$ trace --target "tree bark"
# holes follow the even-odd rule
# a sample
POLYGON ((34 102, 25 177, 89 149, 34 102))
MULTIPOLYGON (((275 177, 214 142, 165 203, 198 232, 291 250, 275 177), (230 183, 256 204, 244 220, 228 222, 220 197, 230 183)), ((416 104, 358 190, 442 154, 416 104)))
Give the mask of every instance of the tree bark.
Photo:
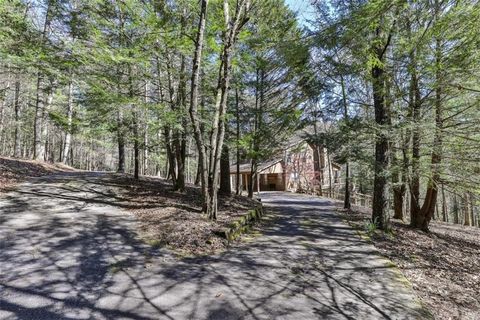
POLYGON ((124 126, 123 111, 118 109, 117 114, 117 133, 118 155, 118 163, 117 172, 120 173, 124 173, 125 171, 125 137, 124 126))
POLYGON ((230 195, 231 193, 230 167, 229 154, 229 150, 228 145, 224 144, 221 157, 220 164, 220 188, 219 192, 224 195, 230 195))
POLYGON ((208 177, 206 151, 204 142, 200 126, 200 120, 198 114, 198 86, 200 75, 200 70, 203 48, 208 0, 201 0, 200 5, 200 15, 195 44, 195 48, 192 66, 190 101, 189 112, 194 134, 195 141, 197 146, 198 158, 198 172, 200 176, 201 188, 203 200, 203 204, 202 211, 208 214, 210 214, 211 209, 208 207, 210 203, 208 188, 208 177))
POLYGON ((420 196, 420 174, 419 170, 420 156, 420 131, 419 127, 421 103, 420 98, 420 91, 418 85, 418 81, 415 68, 416 68, 416 64, 414 62, 412 72, 411 84, 412 108, 412 124, 413 128, 412 133, 412 158, 411 162, 412 168, 412 175, 410 185, 410 223, 415 228, 420 210, 419 198, 420 196))
MULTIPOLYGON (((345 179, 344 202, 344 208, 346 209, 350 209, 351 207, 350 192, 350 177, 349 158, 348 153, 346 157, 345 170, 345 179)), ((344 112, 344 120, 348 127, 349 122, 348 109, 348 107, 346 93, 345 84, 343 76, 342 75, 340 76, 341 80, 342 97, 344 112)))
MULTIPOLYGON (((319 145, 315 140, 314 147, 314 163, 315 177, 319 186, 318 196, 323 196, 324 162, 324 157, 323 146, 319 145)), ((314 134, 317 138, 318 135, 317 122, 317 113, 315 109, 314 122, 314 134)))
POLYGON ((327 149, 327 157, 329 176, 329 197, 332 197, 333 195, 333 191, 332 174, 332 165, 330 157, 330 151, 329 153, 327 149))
POLYGON ((67 116, 67 127, 65 137, 64 145, 64 149, 62 155, 62 163, 67 164, 68 160, 69 153, 71 145, 72 126, 73 116, 73 81, 71 78, 68 87, 68 93, 67 116))
MULTIPOLYGON (((45 129, 46 124, 44 123, 45 107, 45 102, 42 98, 42 92, 43 74, 39 71, 37 72, 36 91, 35 107, 34 124, 34 147, 33 158, 38 161, 44 161, 45 155, 45 146, 43 141, 45 129)), ((47 1, 47 5, 45 19, 40 39, 41 44, 43 44, 47 35, 47 31, 50 25, 51 15, 51 5, 50 1, 47 1)))
POLYGON ((38 161, 43 161, 44 155, 42 151, 42 133, 43 119, 44 103, 41 97, 41 85, 43 80, 41 74, 40 76, 40 72, 37 77, 36 92, 36 99, 34 121, 34 147, 33 158, 38 161))
POLYGON ((148 142, 149 144, 148 136, 148 132, 149 126, 146 117, 145 118, 145 126, 143 134, 143 162, 142 166, 143 170, 142 171, 143 175, 147 175, 149 174, 148 161, 148 154, 149 156, 148 147, 148 142))
MULTIPOLYGON (((435 53, 436 65, 435 104, 435 134, 433 144, 433 149, 431 157, 431 176, 429 179, 424 202, 422 207, 417 215, 414 226, 427 232, 429 229, 429 224, 433 216, 437 201, 438 187, 440 176, 442 156, 443 136, 443 126, 442 87, 442 73, 441 69, 442 59, 442 46, 439 38, 436 38, 436 46, 435 53)), ((440 8, 439 0, 435 0, 435 4, 436 16, 438 16, 440 8)))
POLYGON ((211 138, 211 151, 208 180, 209 185, 208 190, 210 194, 210 205, 207 207, 212 211, 208 212, 208 217, 213 220, 217 219, 218 204, 217 200, 219 168, 222 148, 223 148, 225 132, 225 117, 227 106, 227 100, 229 88, 231 69, 231 57, 238 34, 241 28, 247 21, 247 13, 249 6, 249 0, 241 0, 235 10, 235 15, 232 20, 230 16, 228 0, 224 0, 224 16, 226 29, 224 33, 223 46, 221 57, 221 63, 218 76, 217 91, 211 138))
POLYGON ((20 116, 20 105, 19 101, 20 91, 20 82, 18 79, 18 73, 16 76, 14 96, 14 102, 15 122, 14 143, 14 152, 13 154, 15 158, 19 158, 21 155, 21 137, 20 116))
MULTIPOLYGON (((408 167, 408 164, 405 163, 406 158, 404 158, 401 164, 397 157, 395 152, 392 152, 392 164, 395 170, 392 176, 393 190, 394 214, 393 218, 396 219, 403 220, 404 200, 406 190, 405 179, 405 171, 408 167)), ((403 144, 402 149, 404 156, 406 155, 406 148, 403 144)), ((400 140, 404 143, 404 139, 403 134, 400 140)))
POLYGON ((473 193, 472 192, 468 192, 469 196, 470 208, 470 216, 471 226, 475 226, 475 197, 473 193))
POLYGON ((46 97, 45 98, 45 102, 43 105, 41 117, 40 137, 41 137, 39 151, 35 160, 40 161, 46 161, 48 157, 48 153, 47 150, 49 141, 48 140, 49 129, 48 125, 49 109, 52 104, 53 100, 54 88, 51 82, 47 89, 46 87, 45 93, 46 97))
POLYGON ((164 129, 164 137, 166 152, 168 163, 168 167, 167 180, 169 177, 172 181, 172 185, 175 186, 176 184, 176 158, 172 147, 171 138, 171 131, 169 126, 165 124, 164 129))
POLYGON ((257 181, 258 169, 258 165, 256 159, 252 159, 251 162, 250 179, 248 182, 248 192, 247 194, 248 198, 253 198, 254 193, 255 181, 257 181))
MULTIPOLYGON (((419 124, 420 118, 421 100, 417 74, 417 57, 416 48, 412 48, 409 54, 409 72, 410 76, 408 108, 408 119, 410 120, 412 129, 407 129, 403 150, 404 168, 412 167, 411 174, 408 179, 408 183, 410 198, 409 204, 410 218, 410 225, 414 226, 416 217, 420 209, 419 202, 420 190, 419 168, 420 154, 420 141, 419 124), (412 152, 411 161, 409 161, 406 150, 410 147, 408 142, 411 138, 412 143, 411 148, 412 152)), ((411 32, 412 30, 411 21, 407 19, 407 28, 408 40, 413 41, 411 32)))
MULTIPOLYGON (((137 121, 138 114, 135 110, 133 116, 133 124, 134 144, 134 179, 139 179, 140 167, 140 152, 139 139, 140 139, 138 127, 138 119, 137 121)), ((133 106, 134 110, 137 106, 133 106)))
POLYGON ((238 88, 236 88, 235 93, 236 101, 235 99, 236 111, 236 195, 238 195, 241 193, 240 186, 240 121, 239 100, 239 95, 238 88))
POLYGON ((453 201, 454 202, 453 205, 454 220, 454 224, 459 224, 459 213, 458 198, 456 194, 454 194, 453 201))
MULTIPOLYGON (((389 141, 387 131, 387 127, 390 122, 390 117, 387 108, 385 98, 384 59, 385 52, 389 44, 389 39, 383 47, 376 46, 374 51, 379 62, 372 68, 372 87, 374 103, 375 119, 379 131, 376 136, 375 147, 375 166, 374 187, 372 211, 372 221, 382 230, 386 228, 388 224, 388 212, 389 208, 388 201, 389 188, 388 184, 389 156, 389 141)), ((381 37, 382 32, 378 26, 376 32, 376 37, 381 37)))
MULTIPOLYGON (((259 182, 258 175, 260 174, 258 171, 258 157, 260 146, 261 133, 263 122, 263 118, 264 88, 263 84, 264 78, 264 73, 262 69, 257 68, 256 72, 255 85, 255 104, 254 119, 253 128, 252 132, 253 136, 252 146, 253 154, 251 161, 250 174, 251 180, 250 178, 248 189, 248 197, 253 199, 254 192, 254 188, 255 184, 259 182)), ((261 187, 257 185, 257 188, 261 187)))
POLYGON ((175 190, 184 191, 185 189, 185 171, 186 153, 187 131, 186 101, 186 85, 187 79, 185 73, 185 57, 182 53, 181 59, 180 76, 178 92, 178 96, 176 106, 179 111, 180 116, 183 129, 176 129, 174 135, 175 136, 174 141, 175 153, 177 168, 177 178, 174 187, 175 190))
POLYGON ((404 198, 406 189, 405 184, 402 183, 402 184, 393 188, 394 196, 394 214, 393 218, 396 219, 403 220, 403 210, 404 198))
POLYGON ((6 139, 4 139, 4 128, 5 108, 5 101, 8 89, 9 89, 9 81, 7 81, 7 83, 6 87, 2 90, 0 90, 0 140, 1 144, 0 149, 0 154, 4 154, 5 153, 6 143, 6 139))
POLYGON ((463 206, 464 224, 466 226, 470 226, 471 224, 469 202, 469 198, 468 193, 465 193, 463 199, 463 206))
POLYGON ((442 217, 444 222, 448 222, 447 202, 446 201, 445 191, 443 183, 442 183, 441 187, 442 195, 442 217))

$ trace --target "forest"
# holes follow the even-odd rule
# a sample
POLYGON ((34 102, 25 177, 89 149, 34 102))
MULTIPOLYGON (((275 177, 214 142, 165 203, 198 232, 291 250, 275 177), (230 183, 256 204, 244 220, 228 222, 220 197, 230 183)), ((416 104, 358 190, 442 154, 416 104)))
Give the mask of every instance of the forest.
MULTIPOLYGON (((86 182, 103 184, 112 188, 125 181, 133 191, 127 196, 114 196, 104 191, 92 204, 113 204, 123 208, 141 210, 130 203, 138 196, 144 197, 142 205, 163 201, 179 212, 175 232, 176 242, 199 247, 217 244, 212 238, 216 224, 230 223, 228 213, 256 202, 261 165, 282 153, 288 141, 298 133, 315 150, 328 150, 328 166, 334 163, 341 169, 340 182, 333 194, 332 175, 316 174, 316 185, 328 185, 328 189, 314 189, 309 196, 336 201, 341 216, 369 234, 378 249, 398 264, 424 302, 442 318, 461 311, 451 319, 475 319, 480 309, 479 293, 480 157, 480 0, 288 0, 0 0, 0 192, 6 164, 27 161, 32 168, 40 163, 45 172, 68 168, 69 172, 100 172, 114 175, 115 179, 85 175, 86 182), (239 183, 240 165, 246 164, 251 172, 245 195, 239 183), (207 234, 206 239, 190 241, 188 228, 207 234), (436 270, 436 281, 418 279, 431 276, 423 263, 436 270), (198 200, 201 219, 189 218, 198 200), (360 209, 357 198, 372 199, 360 209), (366 222, 357 215, 361 210, 368 216, 366 222)), ((295 231, 300 233, 311 224, 312 231, 297 240, 307 249, 306 239, 327 227, 307 219, 295 231)), ((307 274, 307 266, 295 266, 288 269, 297 277, 307 274)), ((14 211, 0 198, 0 219, 14 211)), ((15 197, 40 196, 28 186, 15 197)), ((0 221, 0 232, 13 230, 6 218, 0 221)), ((130 314, 102 313, 104 317, 129 318, 130 314)), ((122 261, 111 264, 110 270, 126 270, 122 261)), ((281 215, 274 223, 292 225, 291 221, 281 215)), ((0 239, 0 251, 14 241, 0 239)), ((99 222, 100 234, 112 232, 99 222)), ((157 216, 155 223, 160 231, 163 216, 157 216)), ((77 201, 76 197, 59 195, 65 201, 77 201)), ((314 239, 322 241, 332 235, 324 233, 314 239)), ((35 205, 25 198, 22 208, 35 205)), ((290 205, 272 196, 277 205, 290 205)), ((54 223, 45 228, 49 238, 54 223)), ((283 247, 291 245, 287 234, 283 247)), ((226 274, 237 268, 230 265, 226 274)), ((225 290, 214 296, 220 299, 225 290)), ((301 204, 291 210, 301 210, 301 204)))
POLYGON ((205 210, 210 219, 216 218, 217 192, 230 192, 228 168, 231 164, 249 161, 253 164, 269 158, 296 129, 313 124, 329 123, 329 129, 308 138, 316 144, 328 147, 344 167, 345 207, 349 208, 351 191, 373 195, 373 221, 381 228, 387 228, 390 208, 394 211, 393 218, 409 219, 412 226, 427 230, 431 218, 468 225, 479 225, 478 184, 480 175, 478 122, 480 89, 478 85, 480 12, 477 1, 315 1, 307 24, 299 24, 294 12, 280 0, 230 2, 226 1, 103 1, 63 0, 29 1, 2 1, 0 9, 1 22, 0 155, 62 163, 85 170, 110 170, 141 175, 158 175, 171 180, 176 190, 184 190, 186 183, 201 184, 205 210))

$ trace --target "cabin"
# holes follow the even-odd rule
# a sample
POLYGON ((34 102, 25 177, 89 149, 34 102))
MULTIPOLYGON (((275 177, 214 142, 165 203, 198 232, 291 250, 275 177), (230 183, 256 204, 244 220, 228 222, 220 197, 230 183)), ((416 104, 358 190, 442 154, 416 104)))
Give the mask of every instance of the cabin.
MULTIPOLYGON (((297 140, 289 144, 275 157, 266 161, 257 164, 257 170, 258 174, 254 178, 254 191, 287 191, 292 192, 322 194, 322 190, 337 189, 340 187, 341 166, 332 161, 327 149, 310 144, 303 139, 297 140)), ((248 190, 248 186, 252 178, 251 163, 245 163, 239 165, 239 171, 240 190, 248 190)), ((237 172, 237 164, 230 166, 230 179, 232 190, 236 190, 237 172)))

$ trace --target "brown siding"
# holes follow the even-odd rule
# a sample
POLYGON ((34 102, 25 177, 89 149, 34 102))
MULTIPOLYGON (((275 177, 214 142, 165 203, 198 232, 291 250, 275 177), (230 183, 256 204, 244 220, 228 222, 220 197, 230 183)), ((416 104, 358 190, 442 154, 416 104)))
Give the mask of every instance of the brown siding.
MULTIPOLYGON (((329 189, 329 165, 327 157, 327 150, 321 146, 317 151, 305 142, 284 152, 284 160, 264 170, 260 174, 260 191, 290 191, 295 192, 318 193, 320 187, 324 190, 329 189)), ((339 182, 340 171, 338 166, 331 166, 332 178, 332 187, 339 182)), ((242 173, 244 190, 246 190, 246 182, 250 180, 250 173, 242 173)), ((233 183, 236 175, 232 173, 232 181, 233 183)), ((255 191, 257 190, 256 181, 255 182, 255 191)))

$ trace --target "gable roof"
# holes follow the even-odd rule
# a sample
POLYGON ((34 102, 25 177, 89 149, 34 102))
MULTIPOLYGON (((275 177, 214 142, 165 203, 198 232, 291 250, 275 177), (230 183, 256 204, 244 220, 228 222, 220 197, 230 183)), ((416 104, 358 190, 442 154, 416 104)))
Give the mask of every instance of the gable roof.
MULTIPOLYGON (((259 173, 275 165, 283 160, 282 158, 275 158, 258 164, 258 171, 259 173)), ((251 173, 251 163, 240 164, 240 173, 251 173)), ((237 168, 236 164, 231 166, 230 167, 230 174, 235 173, 237 172, 237 168)))
MULTIPOLYGON (((307 137, 315 134, 315 129, 313 125, 310 125, 296 131, 283 145, 282 148, 282 153, 305 142, 307 137)), ((258 164, 258 171, 259 173, 275 165, 283 160, 283 156, 278 154, 276 157, 265 161, 258 164)), ((240 173, 251 173, 251 163, 240 164, 240 173)), ((317 129, 317 132, 324 132, 331 127, 331 123, 321 123, 317 129)), ((230 166, 230 173, 237 173, 236 163, 235 165, 230 166)), ((332 161, 332 166, 336 167, 340 170, 341 169, 340 165, 332 161)))

